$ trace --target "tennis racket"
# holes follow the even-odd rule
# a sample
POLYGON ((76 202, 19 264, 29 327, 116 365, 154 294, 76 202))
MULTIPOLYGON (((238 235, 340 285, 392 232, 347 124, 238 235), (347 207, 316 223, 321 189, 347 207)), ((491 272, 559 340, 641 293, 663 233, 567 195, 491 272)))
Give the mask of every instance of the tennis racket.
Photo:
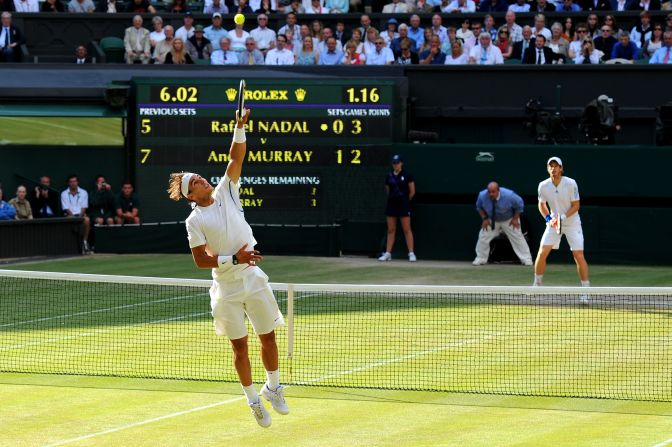
POLYGON ((245 80, 241 79, 240 81, 238 95, 238 117, 240 120, 244 116, 244 112, 245 92, 246 84, 245 80))

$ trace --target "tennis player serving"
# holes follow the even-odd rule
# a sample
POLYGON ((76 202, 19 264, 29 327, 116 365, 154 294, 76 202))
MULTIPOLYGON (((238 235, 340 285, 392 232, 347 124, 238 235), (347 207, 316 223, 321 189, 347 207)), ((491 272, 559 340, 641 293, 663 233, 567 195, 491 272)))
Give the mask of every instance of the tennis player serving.
POLYGON ((197 174, 187 172, 171 174, 168 191, 170 198, 177 201, 184 197, 192 203, 193 210, 186 220, 188 239, 195 264, 200 268, 212 268, 213 283, 210 292, 212 312, 216 334, 230 338, 234 354, 234 365, 253 415, 260 426, 267 427, 271 425, 271 417, 261 401, 253 385, 248 350, 247 328, 244 321, 247 316, 260 340, 262 360, 267 373, 267 382, 263 385, 260 394, 269 401, 276 412, 284 415, 290 413, 279 381, 278 352, 274 329, 284 322, 266 275, 255 263, 263 259, 259 251, 254 250, 256 243, 251 228, 245 219, 239 196, 240 177, 246 153, 246 139, 244 126, 250 115, 249 109, 242 109, 243 116, 236 112, 236 126, 230 151, 230 158, 225 175, 215 188, 205 179, 197 174))
MULTIPOLYGON (((580 206, 579 190, 576 181, 563 175, 564 170, 562 160, 558 157, 551 157, 547 162, 547 171, 550 177, 539 184, 538 189, 538 209, 547 222, 547 228, 543 234, 535 263, 535 269, 534 286, 541 286, 547 259, 552 249, 558 249, 563 233, 567 239, 575 261, 579 278, 582 286, 586 287, 590 286, 588 265, 584 255, 584 241, 580 217, 578 213, 580 206)), ((588 297, 585 295, 580 298, 582 302, 587 303, 588 297)))

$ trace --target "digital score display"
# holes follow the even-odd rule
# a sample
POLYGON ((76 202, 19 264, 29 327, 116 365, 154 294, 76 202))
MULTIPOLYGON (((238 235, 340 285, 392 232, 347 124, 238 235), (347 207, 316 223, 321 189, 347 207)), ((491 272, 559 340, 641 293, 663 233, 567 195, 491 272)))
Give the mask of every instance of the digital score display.
MULTIPOLYGON (((382 216, 385 200, 383 184, 385 172, 389 169, 390 147, 400 129, 395 80, 328 79, 307 77, 294 79, 247 79, 246 105, 252 112, 246 127, 247 153, 241 179, 240 196, 248 221, 258 223, 306 224, 329 223, 344 219, 376 220, 382 216)), ((143 221, 183 220, 187 214, 184 207, 171 203, 165 192, 170 172, 195 171, 216 185, 223 176, 228 163, 237 99, 239 79, 153 79, 135 78, 133 82, 135 102, 133 109, 136 188, 143 204, 143 221)))

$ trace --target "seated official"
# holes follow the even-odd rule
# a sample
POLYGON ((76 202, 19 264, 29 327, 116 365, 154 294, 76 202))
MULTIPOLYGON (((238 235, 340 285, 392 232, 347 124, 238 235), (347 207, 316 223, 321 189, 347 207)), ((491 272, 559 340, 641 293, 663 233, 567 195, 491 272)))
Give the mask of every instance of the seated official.
POLYGON ((16 220, 28 220, 33 219, 33 216, 31 206, 27 198, 27 190, 25 186, 21 185, 17 188, 16 197, 10 200, 9 203, 16 211, 16 220))
POLYGON ((0 220, 14 220, 16 217, 16 209, 8 203, 3 200, 3 193, 1 188, 0 191, 0 220))
POLYGON ((490 251, 490 242, 503 232, 509 240, 514 251, 523 265, 529 266, 533 264, 529 247, 521 231, 520 216, 524 209, 523 199, 510 189, 502 188, 495 182, 490 182, 485 190, 479 193, 476 204, 477 211, 482 218, 482 222, 476 247, 476 257, 472 264, 478 266, 487 264, 490 251))
POLYGON ((114 217, 116 213, 114 196, 111 190, 112 188, 110 184, 106 182, 105 176, 97 176, 95 183, 95 187, 89 195, 89 214, 95 225, 110 225, 114 224, 114 217))
POLYGON ((117 198, 115 224, 140 224, 139 209, 139 201, 137 197, 134 193, 134 187, 128 180, 122 184, 121 194, 117 198))
POLYGON ((35 218, 44 218, 59 217, 62 215, 60 207, 60 197, 56 191, 51 189, 51 180, 49 176, 40 176, 39 186, 36 186, 30 200, 32 208, 32 213, 35 218))

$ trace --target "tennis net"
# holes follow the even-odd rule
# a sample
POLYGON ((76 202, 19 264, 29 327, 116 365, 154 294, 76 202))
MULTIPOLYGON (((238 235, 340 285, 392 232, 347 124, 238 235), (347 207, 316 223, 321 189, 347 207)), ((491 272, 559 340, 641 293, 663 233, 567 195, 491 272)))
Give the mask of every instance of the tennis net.
MULTIPOLYGON (((503 394, 672 401, 672 288, 596 288, 308 285, 271 284, 288 324, 277 331, 284 380, 289 384, 503 394), (587 306, 580 297, 586 293, 591 299, 587 306)), ((215 336, 208 306, 211 281, 14 271, 0 271, 0 371, 226 381, 237 381, 227 339, 215 336)), ((256 340, 249 341, 256 382, 265 380, 256 340)))

